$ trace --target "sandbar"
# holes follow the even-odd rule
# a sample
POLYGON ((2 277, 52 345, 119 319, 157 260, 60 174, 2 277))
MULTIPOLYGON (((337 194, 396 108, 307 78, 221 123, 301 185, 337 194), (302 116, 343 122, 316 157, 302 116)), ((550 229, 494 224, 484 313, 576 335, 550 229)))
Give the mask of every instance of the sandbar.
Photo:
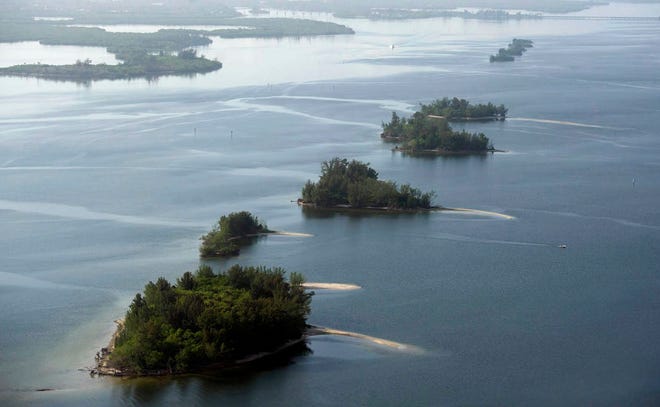
POLYGON ((350 337, 360 339, 392 349, 414 353, 424 353, 423 349, 413 345, 405 344, 393 341, 353 332, 339 330, 325 327, 315 326, 310 326, 307 330, 307 336, 334 335, 350 337))
POLYGON ((334 283, 309 282, 308 282, 302 284, 304 288, 309 289, 322 289, 333 290, 348 291, 361 289, 362 287, 354 284, 334 283))
POLYGON ((296 232, 278 231, 274 231, 274 232, 269 234, 285 236, 298 237, 314 237, 314 235, 305 233, 296 232))
POLYGON ((445 211, 456 212, 481 216, 486 216, 499 218, 501 219, 512 220, 517 219, 513 216, 504 214, 490 211, 486 211, 474 209, 464 208, 443 208, 440 210, 445 211))

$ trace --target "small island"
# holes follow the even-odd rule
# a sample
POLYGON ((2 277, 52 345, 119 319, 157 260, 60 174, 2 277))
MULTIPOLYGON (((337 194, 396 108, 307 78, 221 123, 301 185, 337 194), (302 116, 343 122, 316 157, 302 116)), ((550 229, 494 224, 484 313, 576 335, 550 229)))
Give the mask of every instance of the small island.
POLYGON ((442 99, 437 99, 427 105, 420 103, 420 109, 421 113, 427 116, 433 116, 445 118, 449 121, 480 121, 505 120, 508 109, 501 103, 498 107, 492 103, 472 105, 468 100, 455 98, 450 99, 446 97, 442 99))
POLYGON ((194 49, 187 49, 179 52, 175 55, 160 53, 155 55, 151 54, 141 54, 133 55, 125 59, 123 63, 115 65, 101 64, 93 64, 89 58, 83 61, 78 60, 75 64, 63 65, 33 64, 24 64, 0 69, 0 75, 32 77, 63 81, 88 82, 92 80, 109 80, 142 78, 151 79, 162 76, 181 75, 193 75, 211 72, 222 68, 222 63, 215 60, 210 60, 202 56, 198 57, 194 49))
POLYGON ((436 209, 440 207, 431 207, 431 201, 435 194, 434 192, 423 192, 406 184, 399 186, 393 181, 378 180, 378 173, 367 164, 356 160, 349 161, 346 159, 334 158, 321 164, 321 175, 318 182, 307 181, 302 190, 302 197, 298 202, 303 205, 319 208, 347 210, 410 211, 436 209))
POLYGON ((124 376, 143 376, 170 375, 209 369, 218 369, 239 366, 304 343, 308 327, 306 323, 313 293, 305 291, 303 275, 290 272, 288 280, 282 268, 246 267, 235 265, 222 274, 214 274, 209 266, 200 266, 195 273, 185 272, 173 285, 162 277, 146 285, 143 293, 135 296, 109 347, 97 355, 97 368, 91 372, 103 375, 124 376))
POLYGON ((456 155, 483 154, 497 151, 488 138, 482 133, 470 133, 464 130, 455 132, 448 124, 449 120, 458 121, 481 120, 504 120, 507 110, 504 105, 496 106, 492 104, 471 106, 467 101, 455 98, 451 101, 446 98, 441 100, 437 100, 429 105, 421 105, 421 110, 415 113, 409 118, 400 118, 396 112, 392 112, 392 116, 390 122, 382 124, 383 131, 380 136, 384 141, 399 143, 394 150, 414 154, 456 155))
POLYGON ((516 39, 514 38, 507 48, 500 48, 497 55, 490 55, 490 62, 509 62, 514 61, 516 56, 522 56, 524 52, 526 52, 528 48, 533 48, 533 41, 526 39, 516 39))
POLYGON ((238 255, 240 252, 240 246, 246 242, 248 238, 274 232, 269 230, 267 226, 249 212, 245 211, 234 212, 220 218, 218 222, 209 233, 201 237, 202 243, 199 249, 201 257, 225 257, 238 255))

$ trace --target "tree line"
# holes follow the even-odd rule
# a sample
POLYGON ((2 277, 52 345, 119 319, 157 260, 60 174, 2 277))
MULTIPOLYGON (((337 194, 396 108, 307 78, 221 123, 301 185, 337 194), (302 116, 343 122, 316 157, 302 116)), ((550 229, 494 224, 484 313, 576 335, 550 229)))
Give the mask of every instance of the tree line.
POLYGON ((431 208, 431 201, 434 196, 434 192, 424 192, 407 184, 398 186, 395 182, 379 180, 377 172, 366 163, 355 160, 350 161, 346 159, 334 158, 322 163, 320 176, 318 182, 307 181, 302 190, 302 199, 304 203, 313 204, 319 207, 326 207, 349 206, 353 208, 375 208, 404 209, 431 208))
POLYGON ((233 212, 220 218, 217 224, 206 234, 201 237, 202 242, 199 249, 202 257, 221 256, 229 256, 239 254, 240 246, 242 242, 241 238, 245 238, 254 235, 271 232, 264 223, 247 211, 242 211, 238 212, 233 212))
POLYGON ((398 150, 411 152, 430 151, 462 153, 480 153, 494 150, 492 143, 483 133, 471 133, 464 130, 460 131, 455 131, 449 126, 448 121, 445 117, 430 117, 426 114, 418 111, 409 118, 400 118, 396 112, 392 112, 392 117, 390 122, 382 124, 383 131, 381 137, 384 141, 402 143, 401 147, 397 146, 398 150))
POLYGON ((306 319, 310 311, 312 293, 304 291, 304 277, 297 273, 290 273, 288 280, 282 268, 246 267, 235 265, 223 273, 215 274, 209 266, 200 266, 195 273, 187 272, 177 279, 174 285, 162 277, 146 285, 142 294, 136 294, 125 316, 124 327, 118 336, 115 348, 110 357, 111 365, 126 374, 180 373, 216 363, 230 364, 245 356, 275 350, 290 341, 300 339, 306 328, 306 319))
POLYGON ((533 41, 526 39, 518 39, 514 38, 511 43, 508 44, 507 48, 501 48, 498 50, 498 54, 490 56, 490 62, 505 62, 514 61, 516 56, 522 56, 524 52, 526 52, 528 48, 533 48, 533 41))
POLYGON ((433 115, 445 117, 449 121, 459 121, 469 119, 481 119, 500 120, 505 118, 508 110, 502 103, 498 106, 491 103, 473 105, 468 101, 464 99, 455 98, 450 99, 446 97, 442 99, 437 99, 427 105, 420 103, 420 110, 423 115, 433 115))

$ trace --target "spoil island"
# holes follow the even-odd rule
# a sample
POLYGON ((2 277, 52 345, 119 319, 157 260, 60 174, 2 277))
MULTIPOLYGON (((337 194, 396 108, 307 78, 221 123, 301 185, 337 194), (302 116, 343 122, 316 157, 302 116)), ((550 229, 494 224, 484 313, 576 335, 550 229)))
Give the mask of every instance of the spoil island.
POLYGON ((226 257, 240 254, 240 246, 249 241, 249 238, 273 232, 267 228, 266 224, 262 222, 248 211, 243 211, 239 212, 234 212, 220 218, 218 222, 211 231, 201 237, 202 243, 199 249, 201 257, 226 257))
POLYGON ((522 56, 524 52, 526 52, 528 48, 533 48, 533 41, 526 39, 516 39, 514 38, 510 44, 508 44, 507 48, 500 48, 497 55, 490 55, 490 62, 509 62, 514 61, 516 56, 522 56))
POLYGON ((498 151, 493 146, 488 137, 481 133, 471 133, 464 130, 454 131, 449 125, 449 121, 481 121, 504 120, 508 110, 504 105, 496 106, 491 103, 486 104, 472 105, 467 100, 455 98, 451 100, 447 98, 437 100, 428 105, 421 104, 421 108, 409 118, 400 118, 396 112, 392 112, 392 116, 390 122, 382 124, 383 131, 380 137, 387 142, 401 143, 394 150, 415 154, 456 155, 481 154, 498 151))
POLYGON ((320 208, 346 210, 365 210, 390 211, 394 212, 438 209, 441 207, 432 207, 431 202, 435 192, 424 192, 407 184, 398 186, 395 182, 379 180, 377 172, 366 163, 355 160, 350 161, 346 159, 334 158, 321 164, 321 175, 318 182, 307 181, 302 190, 302 198, 298 200, 299 204, 320 208))
POLYGON ((420 112, 427 116, 433 116, 445 118, 449 121, 480 121, 505 120, 508 109, 502 104, 497 106, 490 102, 486 104, 479 104, 473 105, 468 100, 455 97, 451 99, 446 97, 442 99, 436 99, 427 105, 420 104, 420 112))
POLYGON ((306 320, 309 315, 312 293, 305 291, 303 275, 291 272, 286 280, 284 269, 276 268, 233 266, 223 273, 215 275, 210 267, 203 265, 195 273, 186 272, 172 284, 162 277, 146 285, 143 294, 137 293, 111 342, 115 347, 106 348, 97 358, 97 368, 92 372, 104 375, 131 376, 171 375, 208 369, 235 367, 304 343, 307 327, 306 320))

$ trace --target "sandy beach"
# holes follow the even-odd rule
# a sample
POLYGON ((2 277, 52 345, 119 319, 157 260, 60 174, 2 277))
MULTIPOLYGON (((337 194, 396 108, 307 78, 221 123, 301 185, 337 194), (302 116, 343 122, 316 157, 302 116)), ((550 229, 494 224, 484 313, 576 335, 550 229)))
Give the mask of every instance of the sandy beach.
POLYGON ((275 232, 263 234, 266 235, 270 234, 277 235, 295 237, 314 237, 314 235, 313 234, 301 233, 297 232, 277 231, 273 231, 275 232))
POLYGON ((357 290, 362 288, 361 286, 353 284, 333 283, 308 282, 307 282, 303 283, 303 287, 307 289, 324 289, 329 290, 348 291, 357 290))
POLYGON ((485 216, 498 218, 508 220, 512 220, 517 219, 513 216, 500 213, 488 211, 479 210, 466 208, 443 208, 442 211, 447 211, 456 212, 481 216, 485 216))
POLYGON ((419 354, 424 353, 424 350, 416 346, 397 342, 375 337, 353 332, 339 330, 325 327, 311 326, 307 331, 307 336, 328 335, 334 335, 350 337, 359 339, 388 348, 400 351, 419 354))

